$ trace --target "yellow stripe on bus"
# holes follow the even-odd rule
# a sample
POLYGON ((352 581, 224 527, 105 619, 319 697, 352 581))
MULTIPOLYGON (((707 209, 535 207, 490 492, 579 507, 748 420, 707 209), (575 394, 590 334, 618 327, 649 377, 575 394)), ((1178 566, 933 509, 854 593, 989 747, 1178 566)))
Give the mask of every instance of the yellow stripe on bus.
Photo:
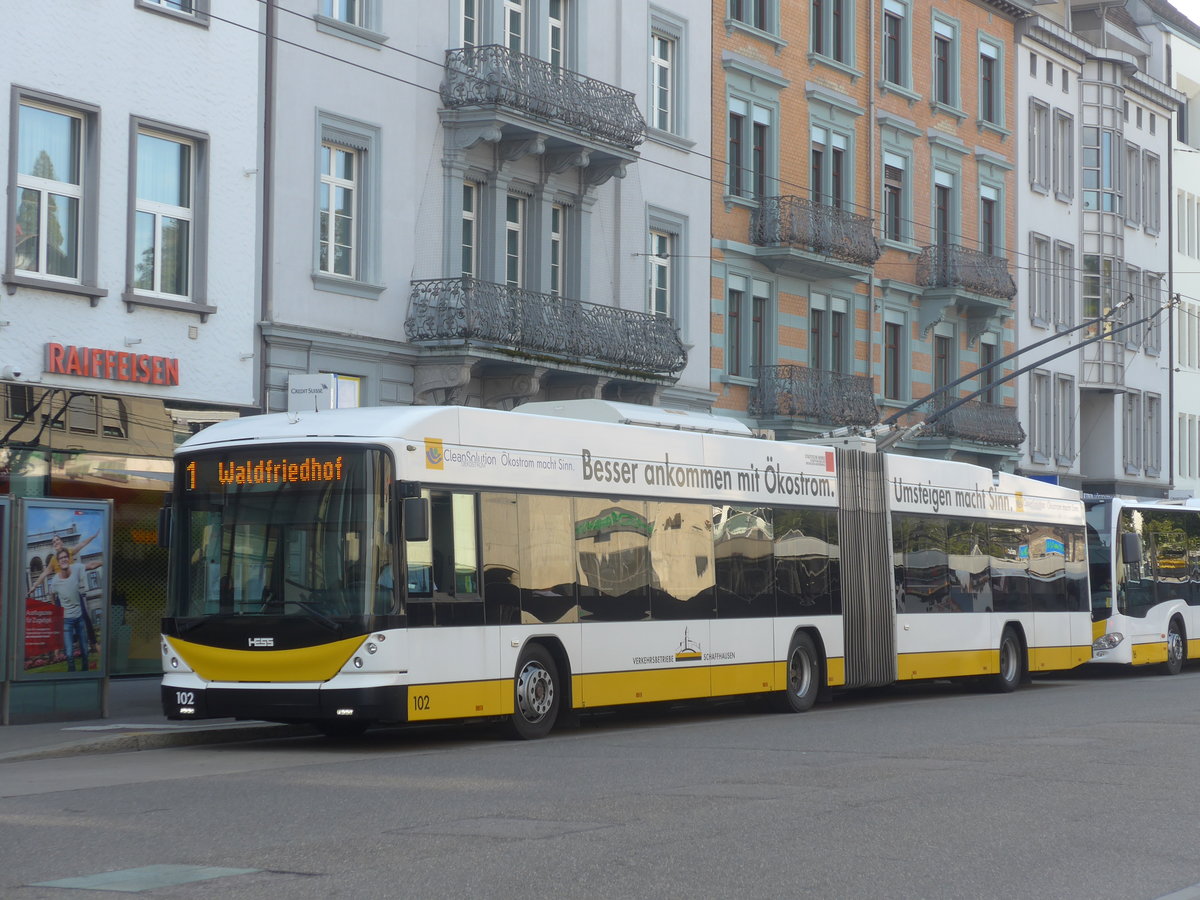
POLYGON ((1094 642, 1096 640, 1106 633, 1107 629, 1107 620, 1092 621, 1092 638, 1094 642))
POLYGON ((1033 672, 1056 671, 1074 668, 1090 660, 1092 656, 1091 645, 1083 646, 1048 647, 1032 647, 1028 649, 1029 670, 1033 672))
POLYGON ((201 677, 209 681, 254 682, 274 683, 283 682, 323 682, 333 677, 363 642, 363 635, 353 638, 305 648, 285 650, 238 650, 214 647, 189 642, 173 637, 167 639, 174 651, 201 677))
POLYGON ((1168 653, 1166 640, 1153 642, 1132 644, 1132 665, 1142 665, 1166 662, 1168 653))
POLYGON ((408 720, 413 721, 507 715, 513 713, 513 684, 511 678, 487 681, 417 685, 409 686, 408 720))

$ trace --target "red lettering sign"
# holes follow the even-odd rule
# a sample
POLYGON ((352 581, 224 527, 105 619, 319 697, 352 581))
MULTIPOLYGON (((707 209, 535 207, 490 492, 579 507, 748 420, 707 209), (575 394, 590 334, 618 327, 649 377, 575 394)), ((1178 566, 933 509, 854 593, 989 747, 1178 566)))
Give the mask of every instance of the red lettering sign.
POLYGON ((179 385, 179 358, 132 353, 107 349, 47 343, 45 347, 46 373, 58 374, 118 381, 162 385, 179 385))

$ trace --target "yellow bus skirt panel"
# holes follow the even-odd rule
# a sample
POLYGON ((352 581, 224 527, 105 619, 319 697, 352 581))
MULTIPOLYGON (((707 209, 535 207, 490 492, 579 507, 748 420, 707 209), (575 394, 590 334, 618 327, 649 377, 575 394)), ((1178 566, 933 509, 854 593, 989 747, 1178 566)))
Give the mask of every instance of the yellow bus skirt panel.
POLYGON ((304 648, 285 650, 238 650, 214 647, 188 642, 175 637, 166 638, 171 647, 198 675, 209 681, 280 683, 295 682, 327 682, 341 669, 365 639, 362 635, 349 639, 304 648))
POLYGON ((898 680, 919 680, 993 674, 999 672, 999 649, 900 654, 898 661, 898 680))
POLYGON ((1132 665, 1138 665, 1154 664, 1166 662, 1168 653, 1166 641, 1145 642, 1132 645, 1132 665))
POLYGON ((497 679, 488 681, 414 685, 409 687, 408 721, 418 721, 508 715, 513 712, 513 679, 497 679))
POLYGON ((1107 629, 1107 620, 1092 621, 1092 638, 1093 642, 1106 633, 1107 629))
POLYGON ((1040 647, 1032 647, 1028 649, 1029 668, 1030 672, 1039 672, 1065 670, 1074 668, 1090 660, 1092 656, 1092 652, 1090 646, 1040 647))
POLYGON ((1194 660, 1198 658, 1198 654, 1200 654, 1200 640, 1191 639, 1187 643, 1187 658, 1190 660, 1194 660))
POLYGON ((708 667, 688 667, 684 668, 660 669, 586 674, 579 677, 580 692, 574 701, 577 707, 586 708, 706 697, 710 695, 710 671, 708 667))

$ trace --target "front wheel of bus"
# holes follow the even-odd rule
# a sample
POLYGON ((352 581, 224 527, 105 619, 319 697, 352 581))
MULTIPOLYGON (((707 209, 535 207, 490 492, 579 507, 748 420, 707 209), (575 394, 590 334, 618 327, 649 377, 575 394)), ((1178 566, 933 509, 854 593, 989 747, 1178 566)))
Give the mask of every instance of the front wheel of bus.
POLYGON ((1167 637, 1167 660, 1162 664, 1161 673, 1168 675, 1176 675, 1181 672, 1186 658, 1186 641, 1182 624, 1178 618, 1173 618, 1170 622, 1167 637))
POLYGON ((990 678, 990 685, 993 691, 1000 693, 1008 693, 1014 691, 1020 683, 1024 674, 1024 658, 1020 641, 1014 629, 1007 627, 1003 631, 999 651, 999 672, 990 678))
POLYGON ((555 724, 560 707, 561 693, 559 689, 557 668, 548 651, 539 644, 532 644, 523 653, 518 664, 514 684, 514 710, 507 724, 510 737, 526 740, 538 739, 547 735, 555 724))
POLYGON ((786 662, 786 690, 777 695, 775 705, 781 712, 805 712, 813 706, 817 698, 821 669, 819 654, 811 637, 804 633, 797 633, 792 640, 786 662))

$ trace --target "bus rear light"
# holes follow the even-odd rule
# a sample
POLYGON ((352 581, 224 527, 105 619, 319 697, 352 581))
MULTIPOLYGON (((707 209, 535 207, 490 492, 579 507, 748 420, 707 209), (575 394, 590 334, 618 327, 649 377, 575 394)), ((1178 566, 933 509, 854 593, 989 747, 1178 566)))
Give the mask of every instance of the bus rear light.
POLYGON ((1093 642, 1093 651, 1110 650, 1116 647, 1124 641, 1124 634, 1117 632, 1105 633, 1093 642))

